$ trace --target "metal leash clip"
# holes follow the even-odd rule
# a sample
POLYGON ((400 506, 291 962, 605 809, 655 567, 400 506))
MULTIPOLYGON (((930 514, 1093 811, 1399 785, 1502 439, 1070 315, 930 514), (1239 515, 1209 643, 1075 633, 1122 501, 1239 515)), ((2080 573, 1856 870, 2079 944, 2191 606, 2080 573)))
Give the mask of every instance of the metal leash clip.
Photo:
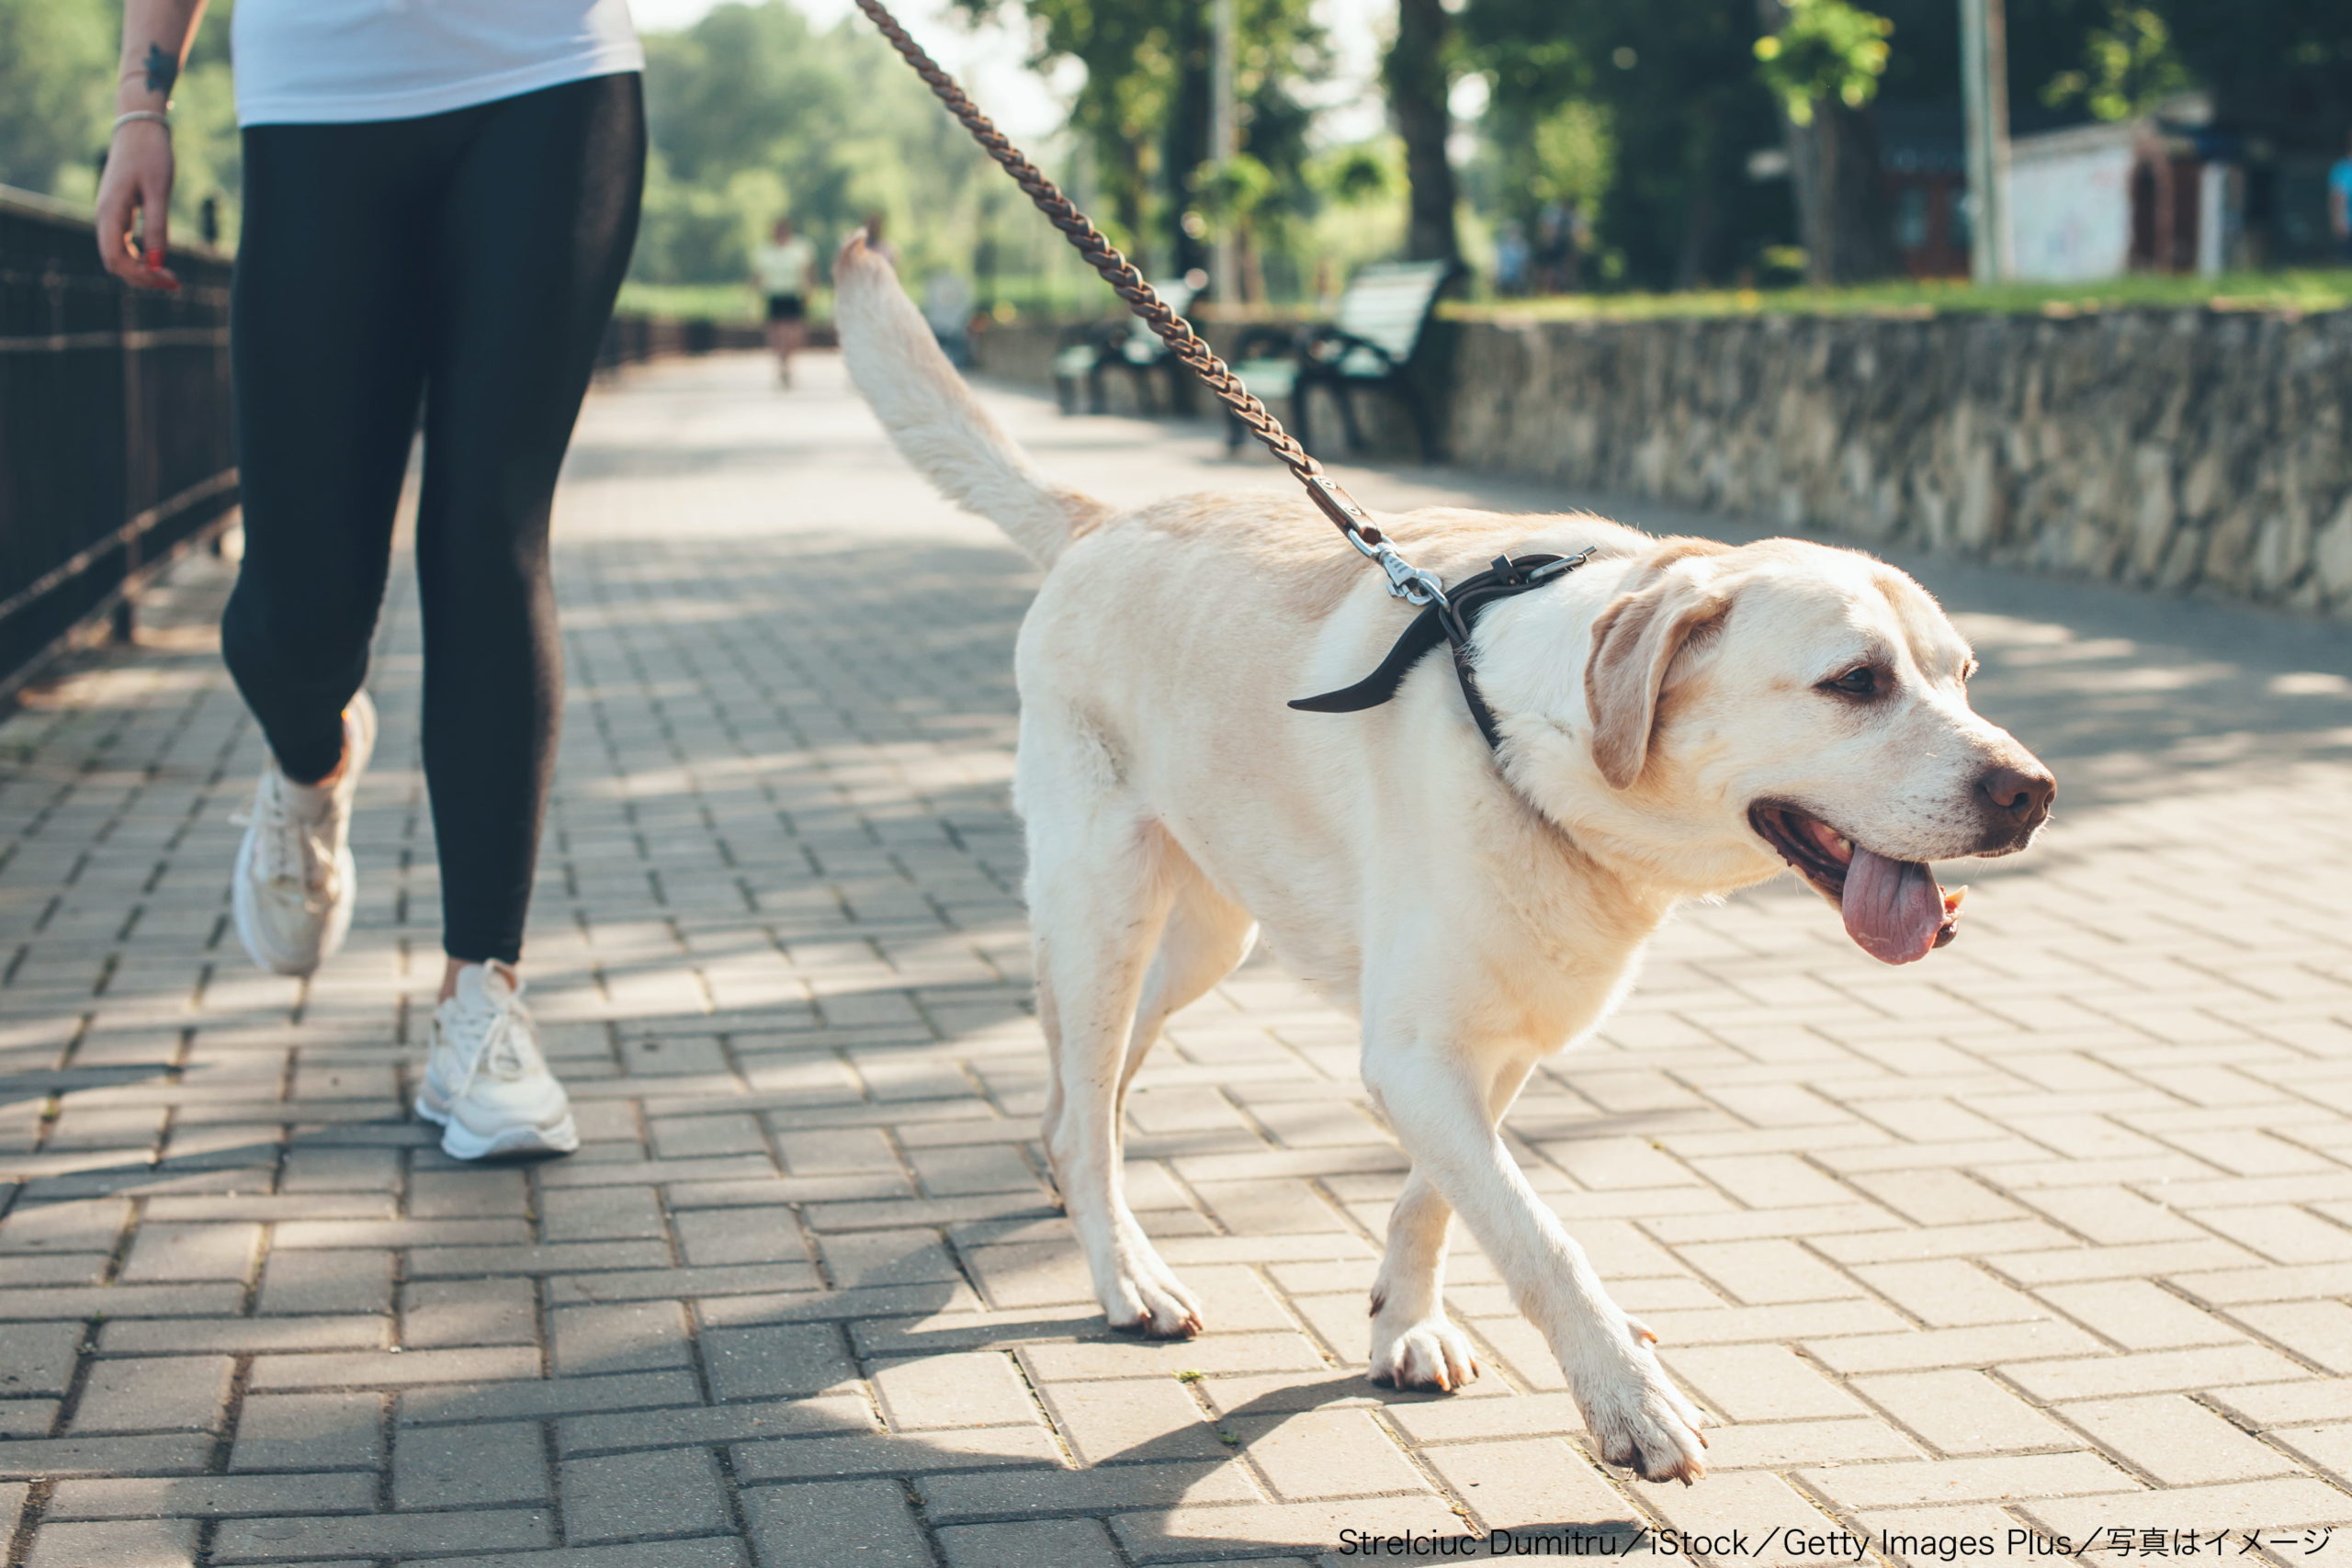
POLYGON ((1385 538, 1376 543, 1368 542, 1356 529, 1349 528, 1344 532, 1351 544, 1362 554, 1378 564, 1387 575, 1389 593, 1417 606, 1438 605, 1442 609, 1448 606, 1443 581, 1436 575, 1406 560, 1385 538))

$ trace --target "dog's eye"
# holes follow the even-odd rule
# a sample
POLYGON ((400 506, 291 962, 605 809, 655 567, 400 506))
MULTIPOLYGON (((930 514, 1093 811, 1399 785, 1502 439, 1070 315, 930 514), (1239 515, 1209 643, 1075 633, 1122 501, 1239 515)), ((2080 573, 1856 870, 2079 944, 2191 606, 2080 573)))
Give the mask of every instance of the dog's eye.
POLYGON ((1824 683, 1826 689, 1856 695, 1874 695, 1879 688, 1877 672, 1871 666, 1859 666, 1830 681, 1824 683))

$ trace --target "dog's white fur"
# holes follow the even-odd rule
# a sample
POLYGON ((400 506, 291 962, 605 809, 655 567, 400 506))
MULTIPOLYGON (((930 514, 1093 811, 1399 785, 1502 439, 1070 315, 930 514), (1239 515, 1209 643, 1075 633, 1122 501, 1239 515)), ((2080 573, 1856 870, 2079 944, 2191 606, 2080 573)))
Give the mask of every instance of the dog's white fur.
POLYGON ((1045 1145, 1110 1322, 1163 1337, 1197 1332, 1199 1308, 1140 1229, 1121 1193, 1123 1095, 1166 1020, 1239 964, 1261 926, 1289 969, 1362 1018, 1363 1083, 1413 1162, 1373 1295, 1372 1374, 1400 1385, 1453 1389, 1477 1375, 1471 1347, 1441 1304, 1449 1220, 1460 1213, 1559 1359, 1603 1456, 1657 1481, 1702 1474, 1702 1416, 1660 1371, 1650 1333, 1615 1305, 1582 1251, 1518 1169, 1496 1128, 1537 1061, 1595 1026, 1629 986, 1643 945, 1678 901, 1752 885, 1784 869, 1746 815, 1758 799, 1791 799, 1879 852, 1907 861, 1995 852, 1975 791, 1987 765, 2040 766, 1967 705, 1968 649, 1923 589, 1867 556, 1782 539, 1740 547, 1657 538, 1588 515, 1526 517, 1438 510, 1379 521, 1417 561, 1452 579, 1501 553, 1598 551, 1583 570, 1492 609, 1478 625, 1476 667, 1506 739, 1498 762, 1475 730, 1442 653, 1424 660, 1391 705, 1351 716, 1293 712, 1284 699, 1351 683, 1376 664, 1402 627, 1404 611, 1304 499, 1195 495, 1123 513, 1052 488, 988 416, 949 367, 885 262, 853 239, 837 264, 837 313, 849 371, 904 453, 949 497, 997 521, 1048 573, 1019 635, 1020 731, 1015 800, 1027 824, 1039 1008, 1052 1061, 1045 1145), (1859 663, 1885 666, 1899 690, 1864 707, 1816 688, 1859 663))

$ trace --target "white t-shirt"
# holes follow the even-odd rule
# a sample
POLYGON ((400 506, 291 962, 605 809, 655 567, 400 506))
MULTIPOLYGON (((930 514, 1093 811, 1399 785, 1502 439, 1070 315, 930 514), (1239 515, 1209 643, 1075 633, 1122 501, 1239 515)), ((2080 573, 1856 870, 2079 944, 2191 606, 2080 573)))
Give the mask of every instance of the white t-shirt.
POLYGON ((763 243, 754 254, 754 265, 763 292, 769 296, 792 296, 805 292, 809 270, 815 257, 814 246, 807 238, 797 235, 780 243, 773 242, 763 243))
POLYGON ((232 51, 240 124, 353 122, 417 118, 503 98, 577 80, 643 69, 643 54, 625 0, 241 0, 232 16, 232 51))

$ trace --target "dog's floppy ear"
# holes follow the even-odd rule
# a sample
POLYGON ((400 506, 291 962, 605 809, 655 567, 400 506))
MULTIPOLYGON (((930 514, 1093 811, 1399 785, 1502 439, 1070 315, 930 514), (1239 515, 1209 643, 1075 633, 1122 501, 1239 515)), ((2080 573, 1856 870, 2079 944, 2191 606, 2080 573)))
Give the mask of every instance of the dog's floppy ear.
POLYGON ((1645 585, 1620 595, 1597 619, 1585 679, 1594 761, 1612 788, 1629 788, 1643 773, 1655 725, 1659 694, 1675 658, 1695 634, 1720 622, 1730 607, 1730 596, 1710 581, 1703 561, 1670 558, 1645 585))

